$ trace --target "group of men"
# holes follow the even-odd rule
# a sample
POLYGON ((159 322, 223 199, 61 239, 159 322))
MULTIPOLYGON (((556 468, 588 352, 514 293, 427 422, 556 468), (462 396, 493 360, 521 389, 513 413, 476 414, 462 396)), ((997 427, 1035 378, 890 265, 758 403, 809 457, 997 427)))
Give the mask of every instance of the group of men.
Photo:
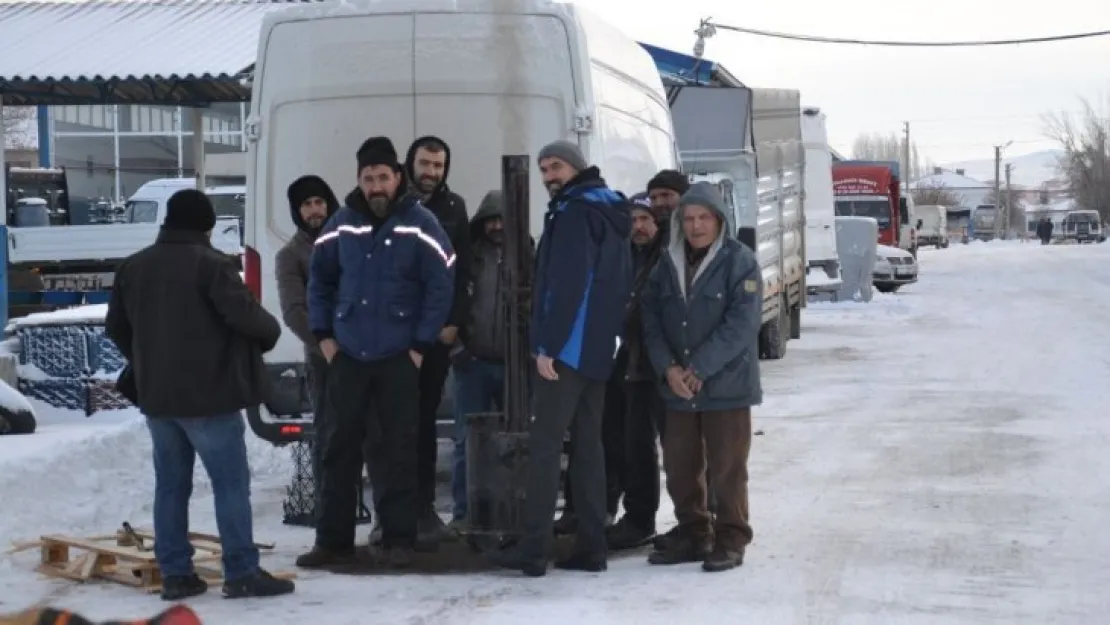
MULTIPOLYGON (((555 531, 575 534, 575 552, 555 566, 571 570, 604 571, 608 552, 654 543, 653 564, 704 561, 707 571, 738 567, 752 532, 747 522, 746 463, 751 434, 749 407, 761 401, 756 347, 763 289, 753 253, 734 238, 729 215, 714 186, 690 185, 680 171, 662 171, 632 201, 610 188, 573 143, 558 140, 539 151, 537 166, 551 197, 536 253, 530 329, 536 368, 523 534, 516 546, 491 556, 493 563, 534 575, 545 573, 555 531), (657 434, 664 429, 664 458, 679 514, 678 528, 658 538, 654 529, 660 489, 657 434), (554 527, 564 435, 572 437, 566 513, 554 527), (716 492, 716 527, 707 508, 706 463, 716 492), (626 515, 610 525, 622 494, 626 515)), ((505 300, 501 192, 489 191, 468 223, 465 201, 449 189, 450 149, 440 137, 422 137, 413 143, 403 164, 389 139, 374 136, 357 151, 357 186, 341 206, 321 179, 308 175, 289 186, 290 209, 301 233, 278 253, 277 264, 284 320, 305 343, 314 382, 320 498, 316 545, 297 560, 305 568, 329 568, 355 562, 355 504, 364 460, 373 487, 377 524, 371 540, 387 564, 407 567, 414 551, 466 526, 465 416, 496 409, 503 398, 505 374, 505 300), (456 425, 451 528, 445 527, 434 508, 437 410, 448 368, 454 370, 456 425)))
MULTIPOLYGON (((751 438, 751 407, 761 403, 757 343, 763 284, 753 251, 737 241, 731 215, 712 184, 689 184, 682 173, 665 169, 631 200, 611 189, 574 143, 556 140, 537 154, 538 169, 551 196, 535 255, 535 280, 529 305, 531 342, 536 368, 523 531, 515 545, 490 555, 493 564, 534 576, 546 574, 556 529, 576 535, 572 554, 554 563, 565 570, 605 571, 609 551, 653 543, 651 564, 698 562, 709 572, 739 567, 752 534, 748 521, 747 461, 751 438), (663 433, 663 462, 679 525, 665 535, 654 534, 660 487, 657 441, 663 433), (564 438, 571 437, 567 512, 555 523, 564 438), (626 515, 610 525, 622 494, 626 515)), ((465 415, 496 409, 503 396, 505 373, 502 196, 490 190, 469 220, 464 200, 447 187, 451 149, 437 136, 417 139, 402 164, 389 138, 373 136, 356 151, 356 187, 340 202, 322 178, 308 174, 289 185, 288 200, 298 232, 276 256, 276 271, 284 322, 305 344, 316 424, 317 528, 314 548, 296 560, 303 568, 330 568, 355 562, 357 496, 364 465, 370 476, 376 520, 375 552, 391 567, 408 567, 414 550, 449 533, 435 511, 436 415, 448 369, 453 369, 458 430, 453 475, 453 526, 466 523, 465 415)), ((206 592, 207 586, 193 571, 187 516, 195 454, 199 455, 212 480, 229 597, 292 593, 294 586, 259 569, 251 531, 249 483, 241 410, 264 401, 263 353, 275 347, 281 326, 249 293, 231 261, 210 246, 213 206, 203 193, 189 190, 173 195, 157 242, 127 260, 117 274, 105 328, 129 362, 118 386, 145 414, 154 444, 156 554, 165 579, 162 597, 175 600, 206 592)))

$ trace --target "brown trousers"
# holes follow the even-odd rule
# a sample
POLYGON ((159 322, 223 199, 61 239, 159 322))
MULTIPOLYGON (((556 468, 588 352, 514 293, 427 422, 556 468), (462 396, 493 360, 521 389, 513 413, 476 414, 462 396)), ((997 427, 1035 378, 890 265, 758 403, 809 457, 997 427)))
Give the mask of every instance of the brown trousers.
POLYGON ((696 535, 708 536, 715 533, 717 543, 730 548, 741 549, 751 542, 753 534, 749 521, 748 482, 747 464, 752 440, 752 424, 750 407, 727 411, 683 412, 668 410, 663 441, 664 463, 667 490, 673 502, 678 523, 696 535), (715 525, 708 510, 707 476, 715 495, 717 507, 715 525))

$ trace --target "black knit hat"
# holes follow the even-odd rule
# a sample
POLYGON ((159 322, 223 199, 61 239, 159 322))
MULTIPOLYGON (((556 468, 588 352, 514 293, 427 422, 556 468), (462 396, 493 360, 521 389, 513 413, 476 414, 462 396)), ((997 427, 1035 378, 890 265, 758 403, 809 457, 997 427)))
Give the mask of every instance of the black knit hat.
POLYGON ((690 185, 686 175, 676 170, 662 170, 655 175, 647 184, 647 189, 649 192, 654 189, 665 189, 670 190, 682 195, 689 189, 690 185))
POLYGON ((366 167, 387 165, 400 172, 401 167, 398 161, 398 155, 392 142, 389 138, 382 136, 376 136, 368 139, 361 145, 356 154, 359 173, 366 167))
POLYGON ((166 215, 162 227, 169 230, 178 230, 200 232, 208 232, 214 229, 216 222, 216 215, 213 205, 207 195, 197 189, 184 189, 176 192, 167 200, 166 215))

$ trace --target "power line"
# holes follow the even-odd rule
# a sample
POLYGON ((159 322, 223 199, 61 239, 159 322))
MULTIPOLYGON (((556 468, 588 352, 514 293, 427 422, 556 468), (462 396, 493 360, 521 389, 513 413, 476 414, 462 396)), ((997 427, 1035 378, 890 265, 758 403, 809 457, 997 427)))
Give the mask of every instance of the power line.
POLYGON ((872 40, 838 37, 829 37, 781 32, 721 24, 705 19, 702 25, 730 31, 765 37, 805 42, 894 47, 924 47, 928 48, 949 47, 979 47, 1013 45, 1045 43, 1084 39, 1110 35, 1110 30, 1095 31, 1036 37, 992 40, 944 41, 908 41, 872 40))

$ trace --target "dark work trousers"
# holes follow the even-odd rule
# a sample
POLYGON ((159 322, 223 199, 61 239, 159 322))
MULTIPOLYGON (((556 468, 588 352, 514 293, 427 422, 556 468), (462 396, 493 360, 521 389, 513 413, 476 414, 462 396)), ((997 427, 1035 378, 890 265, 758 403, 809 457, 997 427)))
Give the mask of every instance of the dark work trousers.
MULTIPOLYGON (((314 497, 315 503, 314 508, 315 516, 317 520, 322 512, 323 476, 324 472, 323 463, 323 451, 328 435, 328 424, 326 404, 327 375, 329 367, 325 358, 321 355, 314 355, 309 357, 308 364, 308 377, 311 388, 311 400, 313 408, 313 425, 315 433, 312 445, 312 454, 314 497)), ((365 444, 361 453, 364 459, 369 457, 365 444)), ((356 491, 363 488, 361 475, 356 491)), ((354 514, 358 517, 357 505, 354 514)), ((369 467, 367 463, 367 471, 369 474, 369 467)))
MULTIPOLYGON (((605 457, 606 479, 606 508, 609 515, 615 517, 619 509, 621 498, 625 491, 626 458, 625 429, 626 398, 624 384, 615 376, 606 384, 602 423, 602 441, 605 457)), ((563 489, 565 501, 564 512, 573 515, 575 510, 573 492, 570 475, 572 470, 568 463, 568 470, 564 480, 563 489)))
POLYGON ((419 427, 417 457, 418 503, 422 511, 434 508, 436 489, 436 465, 438 453, 437 412, 441 402, 445 383, 450 367, 450 347, 438 342, 425 355, 420 371, 419 382, 419 427))
POLYGON ((658 442, 665 418, 665 406, 656 383, 651 381, 625 383, 625 393, 627 410, 624 421, 625 467, 623 478, 625 518, 636 527, 645 531, 653 531, 661 497, 661 474, 659 460, 658 442))
POLYGON ((570 478, 573 485, 573 500, 578 520, 575 551, 590 554, 605 554, 607 550, 605 531, 606 521, 605 462, 602 441, 602 414, 604 406, 605 382, 588 379, 557 360, 554 366, 559 380, 550 381, 537 376, 534 389, 534 417, 529 426, 529 461, 520 547, 522 557, 530 559, 548 559, 553 543, 553 518, 557 502, 564 437, 569 428, 571 438, 570 478))
POLYGON ((354 547, 357 497, 357 488, 361 472, 363 443, 368 451, 367 459, 377 514, 382 530, 382 546, 387 547, 412 547, 415 542, 417 527, 417 499, 416 456, 419 409, 418 394, 419 371, 407 352, 373 362, 361 362, 341 352, 333 359, 328 371, 326 410, 328 425, 323 455, 323 508, 317 524, 316 545, 335 550, 350 550, 354 547))
POLYGON ((322 493, 323 471, 322 463, 324 442, 327 438, 326 395, 328 363, 322 355, 313 355, 308 358, 307 376, 311 389, 311 401, 313 409, 313 422, 314 436, 312 444, 312 462, 315 506, 314 506, 315 516, 318 518, 322 510, 322 493))

